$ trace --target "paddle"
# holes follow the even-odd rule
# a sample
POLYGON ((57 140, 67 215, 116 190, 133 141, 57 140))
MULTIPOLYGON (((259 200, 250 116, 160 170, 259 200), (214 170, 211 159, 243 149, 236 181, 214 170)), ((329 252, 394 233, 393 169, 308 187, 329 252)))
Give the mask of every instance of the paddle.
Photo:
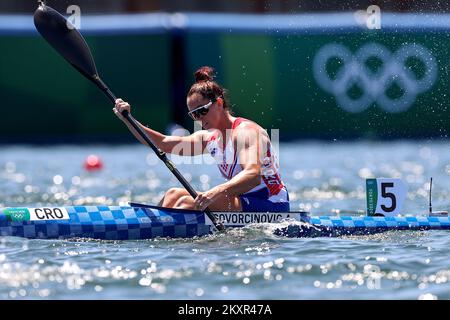
MULTIPOLYGON (((85 40, 76 28, 68 22, 66 18, 50 7, 40 2, 39 6, 34 14, 34 23, 38 31, 49 44, 76 69, 88 79, 98 86, 115 105, 116 97, 108 87, 100 78, 98 74, 92 54, 85 40)), ((186 180, 167 157, 165 153, 158 149, 151 141, 128 112, 125 109, 121 114, 133 127, 181 183, 193 198, 197 198, 197 193, 186 180)), ((204 211, 216 228, 220 231, 224 229, 224 225, 217 220, 207 207, 204 211)))

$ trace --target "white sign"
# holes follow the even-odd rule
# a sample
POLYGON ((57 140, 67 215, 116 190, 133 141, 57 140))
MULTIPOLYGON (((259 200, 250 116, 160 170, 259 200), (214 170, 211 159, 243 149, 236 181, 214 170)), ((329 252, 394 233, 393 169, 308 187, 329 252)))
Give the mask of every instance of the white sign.
POLYGON ((394 217, 401 213, 402 206, 407 193, 407 188, 401 179, 378 178, 376 179, 366 179, 366 186, 367 208, 367 213, 369 216, 380 215, 387 217, 394 217))
POLYGON ((43 207, 41 208, 6 208, 0 211, 5 215, 6 215, 8 220, 13 221, 32 221, 55 220, 69 220, 70 218, 67 209, 63 207, 43 207))
POLYGON ((31 221, 52 220, 67 220, 69 219, 69 215, 66 208, 62 207, 58 208, 29 208, 30 214, 30 219, 31 221))
MULTIPOLYGON (((245 226, 246 224, 257 223, 275 223, 279 222, 284 219, 290 219, 301 220, 300 213, 296 212, 215 212, 213 213, 217 220, 222 222, 226 226, 232 226, 236 227, 241 226, 245 226)), ((205 215, 206 221, 205 220, 206 225, 212 225, 211 220, 205 215)))

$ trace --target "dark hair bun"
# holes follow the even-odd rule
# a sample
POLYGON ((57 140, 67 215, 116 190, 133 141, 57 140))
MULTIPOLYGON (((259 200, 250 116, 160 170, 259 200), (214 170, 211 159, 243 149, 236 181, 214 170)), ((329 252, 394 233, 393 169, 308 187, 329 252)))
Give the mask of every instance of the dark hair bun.
POLYGON ((204 66, 200 68, 194 73, 196 83, 206 81, 212 81, 214 78, 214 70, 212 67, 206 66, 204 66))

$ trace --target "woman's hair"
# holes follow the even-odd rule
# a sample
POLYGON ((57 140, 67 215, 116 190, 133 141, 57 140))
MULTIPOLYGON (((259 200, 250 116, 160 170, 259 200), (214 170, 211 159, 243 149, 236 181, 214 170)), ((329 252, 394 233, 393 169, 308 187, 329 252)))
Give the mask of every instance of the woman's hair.
POLYGON ((231 112, 226 98, 225 97, 228 91, 221 86, 214 80, 215 76, 215 72, 213 68, 208 66, 203 66, 197 70, 194 74, 195 79, 195 83, 191 87, 188 93, 188 98, 194 94, 199 94, 207 99, 211 100, 215 100, 220 96, 223 100, 223 106, 231 112))

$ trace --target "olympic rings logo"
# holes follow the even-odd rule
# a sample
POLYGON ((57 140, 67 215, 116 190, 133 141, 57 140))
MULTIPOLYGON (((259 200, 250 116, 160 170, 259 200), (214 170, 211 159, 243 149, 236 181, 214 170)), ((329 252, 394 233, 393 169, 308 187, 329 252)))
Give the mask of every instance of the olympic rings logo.
POLYGON ((319 86, 325 91, 334 95, 339 106, 348 112, 357 113, 366 110, 372 103, 376 102, 378 106, 387 112, 396 113, 405 111, 415 102, 418 95, 430 89, 434 84, 438 75, 438 66, 435 58, 428 49, 418 44, 403 44, 393 55, 390 50, 381 44, 373 43, 366 44, 353 55, 349 49, 342 44, 332 43, 322 47, 315 56, 313 64, 313 74, 319 86), (424 66, 424 74, 419 78, 406 64, 409 58, 419 59, 424 66), (335 77, 331 78, 327 71, 327 64, 331 58, 337 58, 342 66, 337 72, 335 77), (392 98, 387 95, 388 89, 396 83, 402 90, 401 98, 392 98), (372 58, 376 58, 382 62, 381 66, 376 71, 372 71, 367 65, 367 61, 372 58), (359 86, 362 92, 361 96, 355 99, 348 95, 349 90, 355 85, 359 86))

